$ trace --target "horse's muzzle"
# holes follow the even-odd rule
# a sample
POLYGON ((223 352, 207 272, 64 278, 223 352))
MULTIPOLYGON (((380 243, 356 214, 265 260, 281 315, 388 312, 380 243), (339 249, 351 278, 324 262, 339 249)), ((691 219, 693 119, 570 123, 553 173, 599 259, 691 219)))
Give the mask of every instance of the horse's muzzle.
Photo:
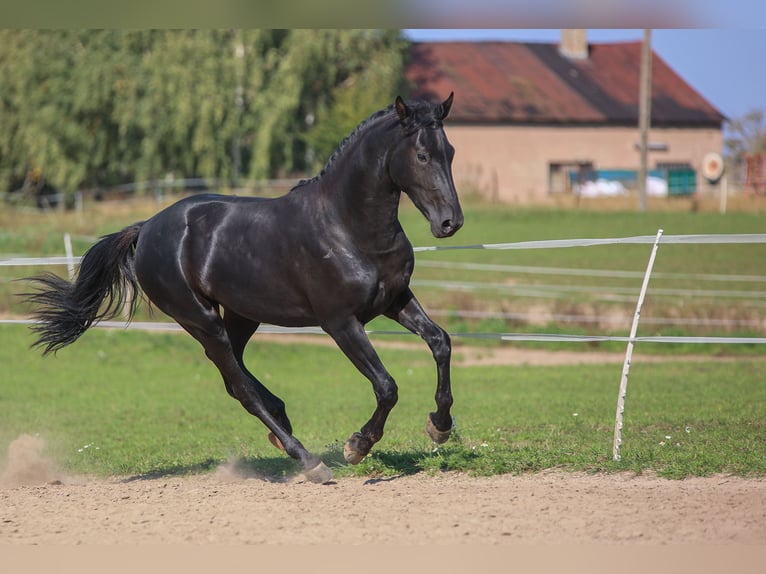
POLYGON ((458 213, 454 218, 445 219, 442 221, 439 229, 433 229, 434 235, 438 238, 445 238, 453 235, 463 226, 464 220, 462 213, 458 213))

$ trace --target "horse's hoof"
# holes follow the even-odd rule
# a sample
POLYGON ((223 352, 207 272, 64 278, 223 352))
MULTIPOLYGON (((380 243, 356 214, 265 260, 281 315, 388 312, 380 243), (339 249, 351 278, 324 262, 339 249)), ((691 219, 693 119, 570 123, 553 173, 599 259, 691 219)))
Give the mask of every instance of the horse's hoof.
POLYGON ((355 465, 360 463, 364 459, 365 455, 355 450, 346 443, 344 446, 344 458, 347 463, 355 465))
POLYGON ((272 445, 279 449, 284 451, 285 450, 284 446, 277 436, 272 432, 269 432, 268 437, 268 439, 272 445))
POLYGON ((442 431, 438 430, 434 424, 430 415, 427 418, 426 426, 425 428, 426 432, 434 443, 438 444, 442 444, 446 442, 450 437, 451 433, 451 429, 446 431, 442 431))
POLYGON ((369 451, 368 447, 365 452, 363 449, 362 443, 368 441, 359 433, 354 433, 344 445, 344 458, 347 463, 355 465, 361 462, 369 451))
POLYGON ((332 470, 320 461, 316 466, 303 472, 304 477, 310 482, 318 484, 323 484, 329 482, 332 478, 332 470))

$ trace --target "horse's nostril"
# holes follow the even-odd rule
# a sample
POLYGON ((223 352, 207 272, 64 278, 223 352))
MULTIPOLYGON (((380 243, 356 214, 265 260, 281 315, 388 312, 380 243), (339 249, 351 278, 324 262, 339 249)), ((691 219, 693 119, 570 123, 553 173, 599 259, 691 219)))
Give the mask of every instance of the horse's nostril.
POLYGON ((452 220, 448 219, 446 220, 444 220, 441 225, 442 227, 442 229, 447 230, 452 228, 452 220))

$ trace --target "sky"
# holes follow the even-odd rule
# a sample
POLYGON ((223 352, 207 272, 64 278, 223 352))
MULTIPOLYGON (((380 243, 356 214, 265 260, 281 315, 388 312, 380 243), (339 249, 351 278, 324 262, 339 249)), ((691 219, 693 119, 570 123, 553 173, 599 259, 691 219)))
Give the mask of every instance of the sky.
MULTIPOLYGON (((685 80, 729 119, 737 119, 756 109, 766 110, 766 29, 653 29, 651 37, 653 51, 659 56, 685 80)), ((435 41, 466 40, 470 41, 493 40, 532 42, 559 42, 560 29, 405 29, 405 36, 414 41, 435 41)), ((592 43, 642 40, 643 29, 588 29, 588 40, 592 43)))

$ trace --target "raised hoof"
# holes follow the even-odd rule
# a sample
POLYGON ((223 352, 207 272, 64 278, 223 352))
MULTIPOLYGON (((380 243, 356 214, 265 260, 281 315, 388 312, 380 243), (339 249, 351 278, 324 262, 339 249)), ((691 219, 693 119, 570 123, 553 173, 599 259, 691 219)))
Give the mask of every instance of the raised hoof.
POLYGON ((434 443, 438 444, 442 444, 446 442, 450 437, 451 433, 451 429, 445 431, 441 431, 436 428, 432 421, 431 416, 427 416, 426 429, 425 427, 426 432, 434 443))
POLYGON ((268 437, 269 442, 274 446, 279 449, 284 451, 285 450, 284 446, 277 436, 272 432, 269 432, 268 437))
POLYGON ((322 484, 329 482, 332 478, 332 470, 320 461, 316 466, 308 470, 304 470, 303 474, 306 479, 307 480, 313 483, 322 484))
POLYGON ((365 451, 363 448, 363 443, 367 442, 365 438, 359 433, 354 433, 344 445, 344 458, 347 463, 355 465, 361 462, 369 451, 368 447, 365 451))

